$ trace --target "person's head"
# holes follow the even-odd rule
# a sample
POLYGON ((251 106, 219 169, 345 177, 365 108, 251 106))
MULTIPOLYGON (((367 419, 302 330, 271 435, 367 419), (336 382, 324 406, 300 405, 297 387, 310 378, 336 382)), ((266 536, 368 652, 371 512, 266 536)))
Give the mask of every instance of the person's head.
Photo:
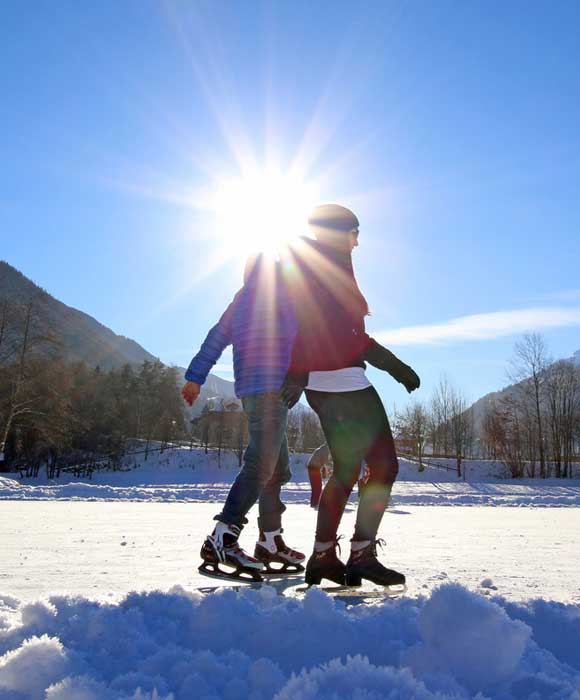
POLYGON ((275 281, 275 277, 277 273, 277 265, 275 260, 272 256, 262 253, 253 253, 247 259, 245 265, 243 278, 244 284, 256 287, 260 285, 273 285, 275 281))
POLYGON ((358 245, 359 223, 358 219, 352 211, 340 205, 334 204, 325 204, 316 207, 309 216, 308 223, 317 240, 336 248, 350 253, 358 245))

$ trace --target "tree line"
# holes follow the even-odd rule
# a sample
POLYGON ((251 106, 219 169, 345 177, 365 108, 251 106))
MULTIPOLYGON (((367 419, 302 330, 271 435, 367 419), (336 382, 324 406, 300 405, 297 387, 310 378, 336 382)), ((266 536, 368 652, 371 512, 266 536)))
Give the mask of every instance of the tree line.
POLYGON ((473 456, 475 441, 474 418, 465 395, 444 375, 440 380, 429 402, 414 401, 402 411, 394 410, 394 429, 398 439, 400 451, 406 451, 418 458, 420 463, 425 455, 455 458, 458 477, 462 477, 462 464, 464 459, 473 456))
POLYGON ((146 444, 152 441, 168 442, 185 434, 185 420, 178 384, 178 369, 163 365, 160 361, 144 362, 139 368, 128 364, 118 369, 106 370, 79 362, 72 363, 65 360, 59 340, 48 331, 46 320, 37 315, 34 300, 21 304, 0 299, 0 463, 24 464, 33 474, 42 462, 54 470, 64 463, 106 455, 120 455, 125 451, 128 438, 142 439, 146 444))
POLYGON ((507 377, 512 383, 476 417, 464 394, 445 377, 440 380, 429 402, 415 401, 402 411, 395 411, 395 429, 406 449, 421 460, 425 454, 455 458, 458 476, 462 476, 462 461, 466 458, 486 458, 502 462, 511 477, 549 477, 564 478, 574 476, 575 467, 580 457, 580 367, 571 360, 552 361, 544 339, 539 333, 525 334, 515 345, 507 377))
POLYGON ((515 345, 510 377, 515 382, 487 411, 483 424, 482 439, 490 456, 499 459, 505 463, 513 477, 573 477, 580 450, 580 367, 571 360, 561 360, 554 362, 550 355, 544 339, 540 334, 528 334, 515 345))
MULTIPOLYGON (((179 389, 182 381, 178 369, 155 361, 108 370, 65 361, 60 343, 37 313, 33 299, 23 304, 0 298, 0 468, 8 463, 23 464, 33 475, 43 463, 54 473, 63 465, 105 456, 114 464, 120 461, 130 440, 140 440, 146 453, 153 441, 162 445, 181 440, 217 450, 219 460, 223 450, 236 452, 240 466, 247 441, 247 421, 237 400, 210 399, 197 419, 188 421, 179 389)), ((464 458, 483 457, 503 462, 512 477, 571 477, 580 451, 580 368, 571 361, 551 359, 542 335, 528 334, 515 345, 509 376, 512 382, 477 420, 464 393, 443 376, 428 402, 414 401, 402 411, 395 410, 393 424, 400 451, 412 453, 421 461, 424 455, 453 457, 460 477, 464 458)), ((289 413, 287 440, 292 451, 311 451, 325 440, 316 414, 300 405, 289 413)))
MULTIPOLYGON (((145 361, 140 367, 128 364, 120 368, 105 369, 63 359, 63 349, 58 339, 48 329, 46 319, 40 317, 33 299, 23 304, 0 298, 0 467, 20 468, 29 476, 37 475, 41 465, 46 465, 49 475, 57 476, 62 468, 76 468, 83 463, 91 470, 97 462, 118 467, 127 451, 134 451, 136 443, 146 456, 154 442, 162 447, 176 442, 200 445, 217 450, 219 461, 223 450, 236 452, 240 465, 247 442, 247 421, 238 400, 209 399, 198 419, 188 420, 180 389, 183 380, 179 370, 157 361, 145 361)), ((317 417, 311 411, 297 409, 289 412, 288 441, 291 450, 313 449, 325 441, 317 417)))

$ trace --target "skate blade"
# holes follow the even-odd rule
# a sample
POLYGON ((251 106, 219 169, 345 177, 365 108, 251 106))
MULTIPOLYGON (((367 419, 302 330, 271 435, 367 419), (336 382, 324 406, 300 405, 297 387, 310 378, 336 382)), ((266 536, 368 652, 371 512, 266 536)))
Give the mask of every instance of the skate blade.
POLYGON ((394 587, 381 587, 370 589, 366 589, 362 587, 342 586, 331 586, 316 585, 312 586, 299 586, 292 590, 297 594, 302 596, 311 589, 315 588, 324 592, 334 597, 357 600, 384 599, 394 599, 404 594, 407 589, 406 585, 394 587))
POLYGON ((263 578, 259 572, 255 570, 245 569, 239 569, 232 571, 220 568, 220 565, 216 563, 205 562, 198 567, 198 572, 210 578, 247 583, 258 583, 263 582, 263 578))
POLYGON ((284 576, 303 573, 305 568, 302 564, 282 563, 279 568, 276 568, 270 563, 263 562, 265 567, 261 574, 264 577, 281 575, 284 576))

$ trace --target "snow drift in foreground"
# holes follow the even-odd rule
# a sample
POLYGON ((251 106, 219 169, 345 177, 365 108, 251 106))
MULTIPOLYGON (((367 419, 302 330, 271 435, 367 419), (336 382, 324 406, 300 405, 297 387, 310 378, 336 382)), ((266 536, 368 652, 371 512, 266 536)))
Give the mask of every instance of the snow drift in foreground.
POLYGON ((429 598, 405 599, 366 606, 347 607, 318 590, 311 590, 302 601, 277 596, 273 588, 238 592, 227 590, 205 596, 178 588, 168 593, 132 593, 119 604, 104 604, 80 598, 53 597, 50 602, 25 605, 20 626, 8 627, 0 622, 0 700, 245 700, 464 700, 471 698, 478 700, 580 700, 580 606, 536 601, 523 605, 485 598, 453 583, 435 590, 429 598))

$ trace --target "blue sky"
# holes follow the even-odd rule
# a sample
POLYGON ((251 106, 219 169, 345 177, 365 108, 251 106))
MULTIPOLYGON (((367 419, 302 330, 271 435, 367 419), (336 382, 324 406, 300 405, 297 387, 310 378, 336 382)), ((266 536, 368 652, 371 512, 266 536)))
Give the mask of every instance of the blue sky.
MULTIPOLYGON (((351 205, 361 220, 360 246, 355 253, 356 274, 374 312, 367 325, 420 373, 424 387, 414 396, 425 401, 444 372, 473 399, 506 384, 506 366, 516 339, 526 330, 541 330, 554 356, 565 357, 580 348, 580 199, 577 194, 580 171, 580 44, 577 40, 580 6, 575 2, 439 2, 98 2, 7 2, 0 29, 0 153, 0 256, 64 302, 86 311, 119 333, 133 337, 162 360, 185 365, 240 284, 243 241, 233 241, 228 259, 218 260, 210 213, 195 206, 196 195, 211 183, 238 175, 244 159, 261 165, 274 158, 283 172, 298 160, 307 178, 321 183, 321 199, 351 205)), ((388 406, 406 402, 404 389, 372 369, 370 375, 388 406)), ((225 378, 230 355, 223 358, 225 378)))

